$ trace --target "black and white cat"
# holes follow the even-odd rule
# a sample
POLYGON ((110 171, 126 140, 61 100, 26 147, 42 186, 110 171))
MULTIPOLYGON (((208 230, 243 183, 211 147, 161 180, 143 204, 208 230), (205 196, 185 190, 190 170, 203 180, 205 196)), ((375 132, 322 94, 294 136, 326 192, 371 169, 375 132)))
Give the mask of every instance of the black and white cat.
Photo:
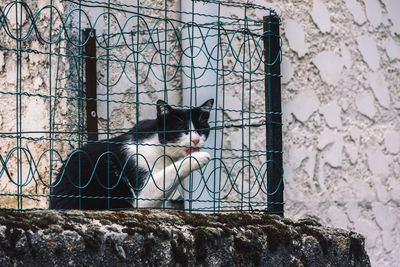
POLYGON ((128 132, 105 142, 88 143, 79 150, 75 150, 70 154, 69 158, 60 169, 55 182, 52 186, 50 201, 50 209, 91 209, 95 210, 116 209, 126 209, 135 207, 135 195, 140 197, 138 207, 161 207, 164 199, 171 197, 177 187, 190 173, 203 167, 210 158, 209 153, 198 151, 204 144, 209 134, 209 126, 208 121, 214 100, 210 99, 200 106, 190 109, 177 109, 173 108, 161 100, 157 100, 157 119, 141 121, 128 132))

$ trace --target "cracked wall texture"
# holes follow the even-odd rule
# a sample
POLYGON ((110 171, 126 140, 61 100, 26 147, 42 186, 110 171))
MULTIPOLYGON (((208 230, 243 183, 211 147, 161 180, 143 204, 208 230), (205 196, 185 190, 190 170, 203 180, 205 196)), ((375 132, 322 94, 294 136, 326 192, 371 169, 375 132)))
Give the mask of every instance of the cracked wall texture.
POLYGON ((326 224, 360 232, 366 236, 366 246, 373 266, 395 266, 398 261, 400 237, 400 230, 397 223, 400 219, 400 159, 399 155, 400 137, 400 32, 400 2, 385 0, 310 0, 306 1, 255 1, 259 4, 271 4, 282 18, 283 56, 282 70, 284 167, 285 173, 285 216, 297 219, 306 215, 316 215, 326 224))

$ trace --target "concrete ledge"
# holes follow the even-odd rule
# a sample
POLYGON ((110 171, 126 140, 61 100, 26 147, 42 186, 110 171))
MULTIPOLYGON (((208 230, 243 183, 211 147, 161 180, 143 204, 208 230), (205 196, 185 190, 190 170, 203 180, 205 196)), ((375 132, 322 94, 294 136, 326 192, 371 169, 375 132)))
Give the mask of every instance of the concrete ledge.
POLYGON ((107 266, 232 266, 371 266, 364 247, 364 238, 357 233, 324 227, 314 220, 304 220, 296 222, 288 219, 259 213, 229 213, 208 215, 193 213, 146 210, 116 212, 108 211, 104 212, 78 211, 61 212, 55 211, 18 211, 0 210, 0 266, 96 266, 100 265, 107 266))

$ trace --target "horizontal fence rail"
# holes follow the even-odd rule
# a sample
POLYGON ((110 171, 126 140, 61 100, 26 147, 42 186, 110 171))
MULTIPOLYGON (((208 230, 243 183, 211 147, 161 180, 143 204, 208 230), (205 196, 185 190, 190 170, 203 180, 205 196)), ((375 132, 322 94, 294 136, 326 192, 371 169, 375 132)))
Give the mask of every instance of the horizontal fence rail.
POLYGON ((0 207, 10 209, 48 209, 57 198, 77 204, 76 208, 87 208, 84 203, 104 203, 106 209, 114 209, 113 203, 130 203, 130 208, 156 208, 211 212, 232 211, 262 211, 283 215, 282 122, 280 91, 280 73, 281 39, 279 33, 280 20, 274 10, 253 4, 228 1, 188 1, 179 5, 166 0, 162 7, 148 1, 67 1, 59 3, 49 2, 41 7, 36 1, 11 1, 0 5, 0 95, 3 105, 0 111, 0 207), (213 99, 212 107, 208 110, 208 126, 186 129, 167 129, 168 123, 165 114, 162 130, 139 130, 142 120, 156 118, 158 113, 169 108, 188 111, 190 121, 196 121, 196 109, 208 99, 213 99), (209 136, 199 151, 209 153, 209 158, 205 164, 195 157, 195 148, 177 143, 138 141, 141 136, 157 135, 161 141, 171 135, 187 134, 191 137, 204 132, 209 136), (175 158, 169 151, 181 151, 189 148, 187 157, 175 158), (189 161, 191 174, 186 178, 180 177, 189 161), (88 154, 88 148, 102 149, 95 158, 88 154), (165 152, 150 159, 148 152, 161 149, 165 152), (163 168, 165 174, 161 183, 157 182, 157 172, 163 168), (74 189, 66 194, 56 188, 66 185, 74 189), (152 185, 158 194, 145 194, 146 187, 152 185), (126 193, 119 195, 114 192, 124 186, 126 193), (128 132, 132 138, 128 140, 118 137, 128 132), (87 194, 91 188, 98 188, 98 194, 87 194), (172 173, 169 177, 165 172, 172 163, 172 173), (121 153, 116 148, 131 148, 121 153), (140 164, 140 168, 132 167, 131 162, 140 164), (109 177, 103 182, 99 176, 109 177), (140 181, 133 181, 139 177, 145 177, 140 181))

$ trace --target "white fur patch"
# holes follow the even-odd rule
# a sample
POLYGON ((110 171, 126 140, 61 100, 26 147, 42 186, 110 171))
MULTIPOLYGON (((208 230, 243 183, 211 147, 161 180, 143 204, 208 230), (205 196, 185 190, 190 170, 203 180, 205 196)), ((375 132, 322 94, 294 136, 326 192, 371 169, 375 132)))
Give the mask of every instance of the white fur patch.
MULTIPOLYGON (((141 169, 147 171, 151 171, 151 176, 150 180, 140 194, 140 198, 147 199, 158 199, 163 197, 163 192, 159 188, 165 187, 171 189, 165 194, 169 197, 176 189, 179 183, 177 181, 178 178, 183 179, 189 175, 191 171, 201 168, 209 160, 210 156, 207 152, 196 152, 187 157, 187 150, 190 148, 201 148, 205 143, 206 139, 205 135, 199 135, 195 130, 193 123, 191 121, 190 126, 191 131, 187 134, 183 133, 179 139, 173 143, 169 143, 165 147, 159 142, 158 135, 155 134, 148 138, 143 140, 140 144, 127 144, 124 148, 128 156, 132 160, 136 160, 136 154, 138 158, 137 166, 141 169), (191 141, 194 139, 199 139, 199 143, 196 145, 191 141), (179 172, 175 171, 179 168, 179 172)), ((162 204, 157 201, 140 201, 139 207, 155 207, 162 204)))
POLYGON ((164 150, 158 139, 158 137, 156 134, 151 137, 142 141, 142 143, 138 144, 131 144, 125 145, 126 154, 132 158, 130 159, 136 160, 136 156, 132 156, 138 154, 138 159, 137 166, 141 169, 148 171, 154 168, 154 170, 161 168, 158 166, 154 166, 162 161, 158 159, 163 156, 164 150))

